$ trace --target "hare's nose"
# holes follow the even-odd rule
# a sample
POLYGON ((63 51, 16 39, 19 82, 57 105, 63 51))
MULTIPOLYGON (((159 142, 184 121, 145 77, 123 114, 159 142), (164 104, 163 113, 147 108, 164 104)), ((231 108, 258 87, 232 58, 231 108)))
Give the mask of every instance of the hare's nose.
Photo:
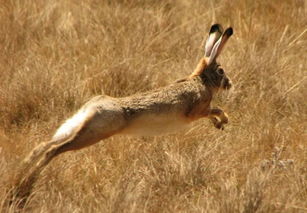
POLYGON ((226 78, 224 81, 224 88, 226 89, 230 89, 232 87, 232 83, 230 79, 226 78))

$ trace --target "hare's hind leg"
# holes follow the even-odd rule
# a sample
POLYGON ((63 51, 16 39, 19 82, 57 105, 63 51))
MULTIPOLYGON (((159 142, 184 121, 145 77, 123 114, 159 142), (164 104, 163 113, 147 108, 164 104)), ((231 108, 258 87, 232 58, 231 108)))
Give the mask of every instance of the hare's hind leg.
POLYGON ((58 141, 50 141, 39 146, 32 151, 28 158, 25 159, 15 178, 14 184, 10 198, 10 202, 18 202, 21 208, 25 203, 30 194, 37 179, 42 170, 48 165, 51 160, 61 153, 66 151, 78 149, 83 148, 80 144, 84 141, 87 146, 107 137, 97 138, 89 140, 81 134, 74 137, 70 139, 58 141))
POLYGON ((85 127, 86 128, 81 129, 77 136, 72 140, 68 141, 60 146, 56 148, 55 152, 54 153, 55 156, 67 151, 72 151, 81 149, 92 145, 117 133, 115 132, 110 132, 103 134, 95 134, 92 130, 85 127))
POLYGON ((56 134, 51 141, 40 145, 32 151, 28 157, 24 161, 15 178, 14 185, 12 191, 11 201, 19 202, 21 205, 24 204, 28 197, 31 193, 33 186, 36 181, 38 176, 41 172, 48 164, 52 159, 61 153, 72 150, 77 150, 94 144, 114 134, 121 129, 124 124, 124 120, 121 118, 121 114, 108 111, 100 111, 90 110, 80 113, 85 113, 84 119, 78 113, 62 125, 58 130, 56 134), (112 112, 112 116, 107 114, 112 112), (80 121, 75 125, 75 121, 80 121))
POLYGON ((56 150, 55 155, 68 151, 77 150, 90 146, 102 140, 118 133, 126 126, 126 121, 123 116, 121 112, 117 110, 111 111, 113 110, 106 110, 104 111, 94 111, 90 118, 86 120, 82 127, 78 132, 75 137, 71 140, 62 145, 56 150))
POLYGON ((29 154, 27 158, 24 159, 21 165, 18 169, 14 177, 13 181, 13 185, 10 194, 8 198, 9 203, 17 203, 18 207, 22 207, 26 202, 29 195, 30 195, 34 185, 39 175, 45 166, 52 160, 54 156, 47 154, 56 147, 60 146, 68 140, 63 139, 63 140, 50 141, 39 145, 29 154))

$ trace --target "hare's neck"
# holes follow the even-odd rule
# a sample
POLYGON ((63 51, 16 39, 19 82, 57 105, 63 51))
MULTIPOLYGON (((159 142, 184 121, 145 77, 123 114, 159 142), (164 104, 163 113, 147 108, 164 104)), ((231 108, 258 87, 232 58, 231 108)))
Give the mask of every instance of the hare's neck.
POLYGON ((190 79, 197 76, 200 76, 204 71, 208 65, 207 63, 207 59, 206 58, 202 58, 199 62, 196 68, 193 72, 189 77, 190 79))
POLYGON ((199 76, 199 79, 200 77, 202 83, 206 89, 208 93, 210 93, 211 96, 214 96, 218 91, 218 89, 214 83, 214 81, 213 83, 209 76, 203 75, 199 76))

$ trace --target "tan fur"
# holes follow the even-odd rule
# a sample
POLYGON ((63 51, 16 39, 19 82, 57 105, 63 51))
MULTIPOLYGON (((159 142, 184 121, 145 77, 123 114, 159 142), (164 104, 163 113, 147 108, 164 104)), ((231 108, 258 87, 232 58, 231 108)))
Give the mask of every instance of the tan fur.
POLYGON ((207 66, 208 59, 205 57, 201 59, 198 64, 196 68, 193 72, 189 77, 190 78, 192 78, 196 76, 199 76, 207 66))
MULTIPOLYGON (((74 116, 66 121, 57 131, 51 140, 38 146, 30 154, 24 161, 19 172, 16 176, 15 188, 13 191, 13 198, 24 199, 29 195, 33 184, 37 176, 44 167, 56 156, 64 152, 72 150, 77 150, 94 144, 104 139, 116 134, 133 135, 152 135, 165 134, 176 131, 187 126, 195 120, 205 117, 209 118, 217 128, 221 128, 229 121, 227 116, 220 108, 211 108, 210 105, 212 98, 218 89, 217 87, 222 87, 221 82, 230 82, 226 76, 221 77, 217 72, 218 66, 215 61, 215 56, 211 56, 212 64, 208 65, 209 57, 203 57, 192 74, 188 78, 176 82, 168 86, 148 92, 121 98, 115 98, 107 96, 99 96, 95 97, 84 105, 74 116)), ((214 39, 209 39, 211 47, 217 39, 215 35, 214 39)), ((210 56, 210 52, 205 54, 210 56)))

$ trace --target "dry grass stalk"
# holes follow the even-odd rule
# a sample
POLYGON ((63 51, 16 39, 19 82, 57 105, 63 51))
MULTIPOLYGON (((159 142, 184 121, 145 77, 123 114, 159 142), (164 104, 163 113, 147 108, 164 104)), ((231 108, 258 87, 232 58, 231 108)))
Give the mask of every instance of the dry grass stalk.
POLYGON ((223 133, 212 128, 206 121, 197 122, 189 131, 169 136, 132 138, 118 136, 107 139, 102 143, 76 153, 67 153, 50 164, 38 179, 29 199, 24 205, 24 212, 102 212, 306 212, 307 188, 306 118, 307 112, 305 100, 307 63, 304 57, 307 48, 306 19, 306 3, 300 0, 272 1, 262 2, 248 0, 220 1, 206 4, 202 1, 97 1, 91 0, 79 2, 54 0, 47 3, 36 0, 26 1, 2 1, 0 5, 0 120, 0 187, 0 212, 15 212, 18 204, 8 207, 4 202, 13 180, 8 178, 15 175, 21 161, 35 146, 48 138, 62 120, 70 115, 92 96, 99 94, 121 97, 163 86, 189 74, 197 62, 200 50, 199 45, 211 24, 217 22, 235 27, 235 34, 220 58, 235 86, 234 90, 216 100, 217 105, 221 104, 230 116, 230 122, 223 133), (267 169, 258 168, 265 159, 273 163, 274 147, 286 147, 279 159, 267 169), (277 161, 293 160, 292 164, 281 169, 277 161))

